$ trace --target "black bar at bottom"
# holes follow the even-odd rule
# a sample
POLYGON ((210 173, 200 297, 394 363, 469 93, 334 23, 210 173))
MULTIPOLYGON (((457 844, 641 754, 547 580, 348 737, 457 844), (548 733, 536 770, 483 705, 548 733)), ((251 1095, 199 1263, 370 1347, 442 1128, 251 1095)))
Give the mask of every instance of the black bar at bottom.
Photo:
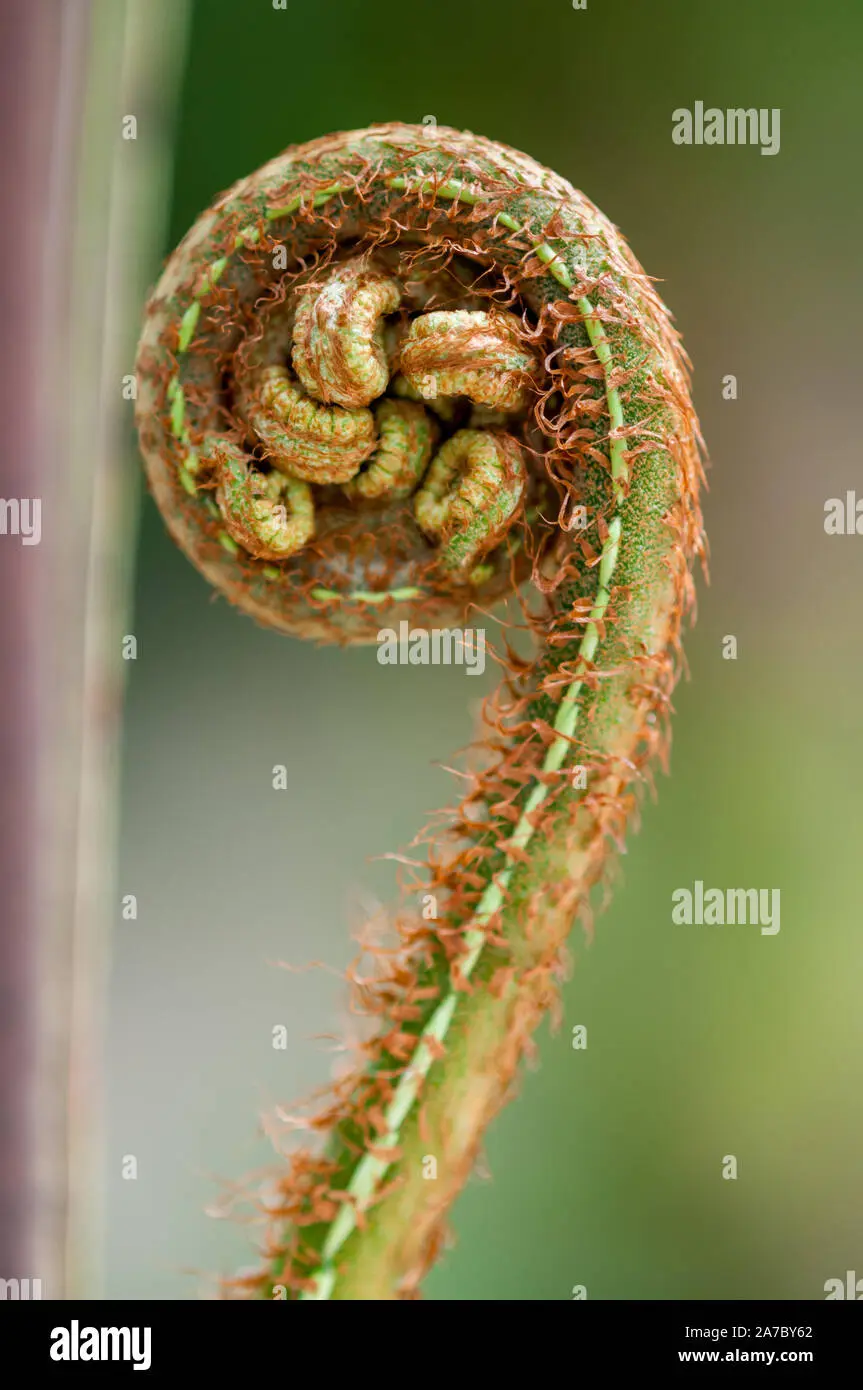
POLYGON ((863 1319, 858 1311, 829 1302, 569 1302, 558 1321, 529 1302, 498 1331, 493 1307, 478 1320, 474 1313, 460 1329, 459 1314, 451 1311, 441 1323, 426 1324, 422 1309, 419 1324, 404 1323, 390 1311, 381 1315, 339 1306, 321 1324, 308 1304, 297 1315, 284 1303, 210 1302, 53 1302, 22 1298, 7 1281, 5 1306, 0 1305, 0 1328, 5 1364, 63 1379, 123 1373, 162 1382, 184 1371, 272 1384, 284 1375, 308 1383, 312 1368, 325 1382, 361 1369, 364 1379, 386 1370, 408 1380, 425 1364, 429 1375, 463 1378, 475 1366, 486 1378, 500 1368, 504 1385, 530 1367, 531 1379, 555 1378, 569 1362, 573 1378, 642 1369, 696 1378, 708 1368, 716 1374, 757 1367, 769 1378, 779 1372, 820 1383, 833 1372, 859 1373, 863 1319), (340 1341, 318 1340, 326 1327, 341 1328, 340 1341))

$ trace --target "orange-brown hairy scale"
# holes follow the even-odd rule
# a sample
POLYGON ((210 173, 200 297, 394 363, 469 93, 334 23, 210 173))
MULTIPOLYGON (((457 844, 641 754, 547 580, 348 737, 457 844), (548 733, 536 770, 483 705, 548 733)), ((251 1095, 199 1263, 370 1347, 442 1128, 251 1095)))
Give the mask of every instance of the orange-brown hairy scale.
POLYGON ((611 854, 633 823, 642 787, 667 752, 670 697, 680 669, 681 621, 694 609, 693 562, 705 554, 698 495, 703 469, 685 355, 657 293, 618 232, 584 195, 525 155, 468 133, 393 124, 328 137, 290 149, 230 190, 197 222, 169 262, 148 306, 138 358, 138 422, 150 485, 173 536, 209 581, 244 611, 279 630, 324 641, 371 642, 382 627, 463 627, 472 613, 515 591, 535 640, 532 656, 499 653, 506 677, 484 708, 485 737, 474 748, 463 801, 417 837, 410 859, 429 862, 407 881, 390 948, 370 943, 375 969, 355 981, 355 1007, 377 1020, 377 1030, 356 1052, 356 1067, 296 1120, 312 1137, 275 1176, 266 1203, 268 1230, 260 1270, 226 1287, 229 1297, 412 1299, 442 1244, 447 1213, 474 1164, 486 1126, 508 1096, 539 1019, 554 1006, 564 944, 576 916, 589 923, 591 889, 607 880, 611 854), (295 478, 291 463, 261 437, 247 408, 247 382, 266 367, 295 384, 290 357, 298 312, 339 275, 347 282, 370 265, 402 288, 398 309, 367 304, 360 337, 384 351, 388 382, 370 408, 429 389, 441 434, 438 451, 462 430, 502 437, 524 462, 525 492, 502 525, 486 486, 467 488, 457 520, 484 527, 489 548, 467 574, 442 562, 452 530, 419 525, 415 504, 433 473, 372 502, 357 487, 375 447, 342 486, 311 480, 315 535, 282 562, 262 561, 227 534, 212 493, 220 484, 214 438, 231 442, 235 465, 295 478), (498 333, 489 390, 476 391, 476 334, 498 333), (426 366, 401 376, 412 339, 426 366), (438 902, 437 920, 424 921, 419 906, 428 893, 438 902), (423 1177, 426 1155, 437 1160, 437 1181, 423 1177), (275 271, 275 248, 287 248, 287 270, 275 271), (456 315, 440 333, 432 314, 456 315))

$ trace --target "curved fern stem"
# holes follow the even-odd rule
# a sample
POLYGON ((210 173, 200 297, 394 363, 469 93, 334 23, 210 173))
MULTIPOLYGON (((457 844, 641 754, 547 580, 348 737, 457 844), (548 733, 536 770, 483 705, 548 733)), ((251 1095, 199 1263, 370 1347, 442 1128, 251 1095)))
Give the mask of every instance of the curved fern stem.
POLYGON ((232 1287, 235 1294, 316 1300, 412 1298, 440 1248, 447 1211, 471 1171, 485 1127, 506 1099, 537 1024, 554 1002, 564 940, 624 838, 652 761, 665 754, 682 619, 693 609, 692 564, 705 550, 699 506, 700 439, 689 396, 688 365, 666 311, 619 233, 581 193, 522 154, 456 131, 392 125, 336 136, 290 150, 233 189, 197 223, 171 260, 150 303, 139 355, 139 425, 151 485, 173 534, 202 572, 241 608, 280 630, 324 640, 371 642, 382 625, 456 623, 505 594, 518 592, 535 642, 532 659, 510 659, 502 687, 487 703, 480 765, 450 823, 430 836, 426 890, 443 903, 434 922, 424 922, 409 896, 397 918, 398 947, 357 990, 358 1003, 379 1016, 379 1030, 308 1127, 326 1136, 325 1148, 299 1150, 276 1182, 264 1266, 232 1287), (289 493, 278 474, 309 493, 295 552, 280 559, 272 500, 289 493), (395 412, 378 402, 410 396, 399 443, 424 452, 391 458, 375 431, 395 412), (273 271, 277 247, 289 248, 288 270, 273 271), (228 481, 240 513, 225 511, 228 481))

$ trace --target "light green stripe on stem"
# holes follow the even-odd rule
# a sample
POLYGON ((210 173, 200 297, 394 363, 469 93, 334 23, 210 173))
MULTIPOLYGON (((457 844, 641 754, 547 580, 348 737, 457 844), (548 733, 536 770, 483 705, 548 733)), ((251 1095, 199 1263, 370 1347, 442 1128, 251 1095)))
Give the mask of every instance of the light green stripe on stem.
MULTIPOLYGON (((277 220, 282 217, 291 215, 299 210, 306 200, 305 195, 298 195, 286 204, 280 207, 268 210, 266 216, 269 221, 277 220)), ((334 184, 320 191, 311 198, 310 205, 314 208, 321 206, 339 193, 349 190, 353 185, 334 184)))
POLYGON ((359 602, 370 604, 379 604, 389 600, 407 600, 419 597, 422 591, 416 587, 406 586, 401 588, 385 591, 356 591, 346 594, 320 587, 316 587, 310 591, 310 596, 316 599, 324 601, 359 602))

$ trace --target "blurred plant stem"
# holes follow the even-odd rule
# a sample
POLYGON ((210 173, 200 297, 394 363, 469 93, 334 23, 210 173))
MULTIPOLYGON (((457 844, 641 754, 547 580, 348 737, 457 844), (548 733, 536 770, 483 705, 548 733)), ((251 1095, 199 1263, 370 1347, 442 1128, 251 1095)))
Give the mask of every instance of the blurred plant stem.
POLYGON ((7 920, 3 931, 2 1150, 0 1163, 0 1277, 41 1278, 46 1298, 102 1296, 104 1190, 103 1053, 110 924, 120 916, 113 874, 119 721, 139 480, 123 378, 132 372, 140 305, 157 271, 169 195, 172 119, 185 42, 187 6, 179 0, 30 0, 1 12, 6 186, 16 190, 15 216, 4 219, 2 417, 6 427, 3 496, 42 499, 42 538, 38 546, 4 535, 0 568, 6 602, 0 637, 8 709, 1 729, 6 776, 2 849, 7 920), (136 139, 123 138, 123 117, 137 117, 136 139))

